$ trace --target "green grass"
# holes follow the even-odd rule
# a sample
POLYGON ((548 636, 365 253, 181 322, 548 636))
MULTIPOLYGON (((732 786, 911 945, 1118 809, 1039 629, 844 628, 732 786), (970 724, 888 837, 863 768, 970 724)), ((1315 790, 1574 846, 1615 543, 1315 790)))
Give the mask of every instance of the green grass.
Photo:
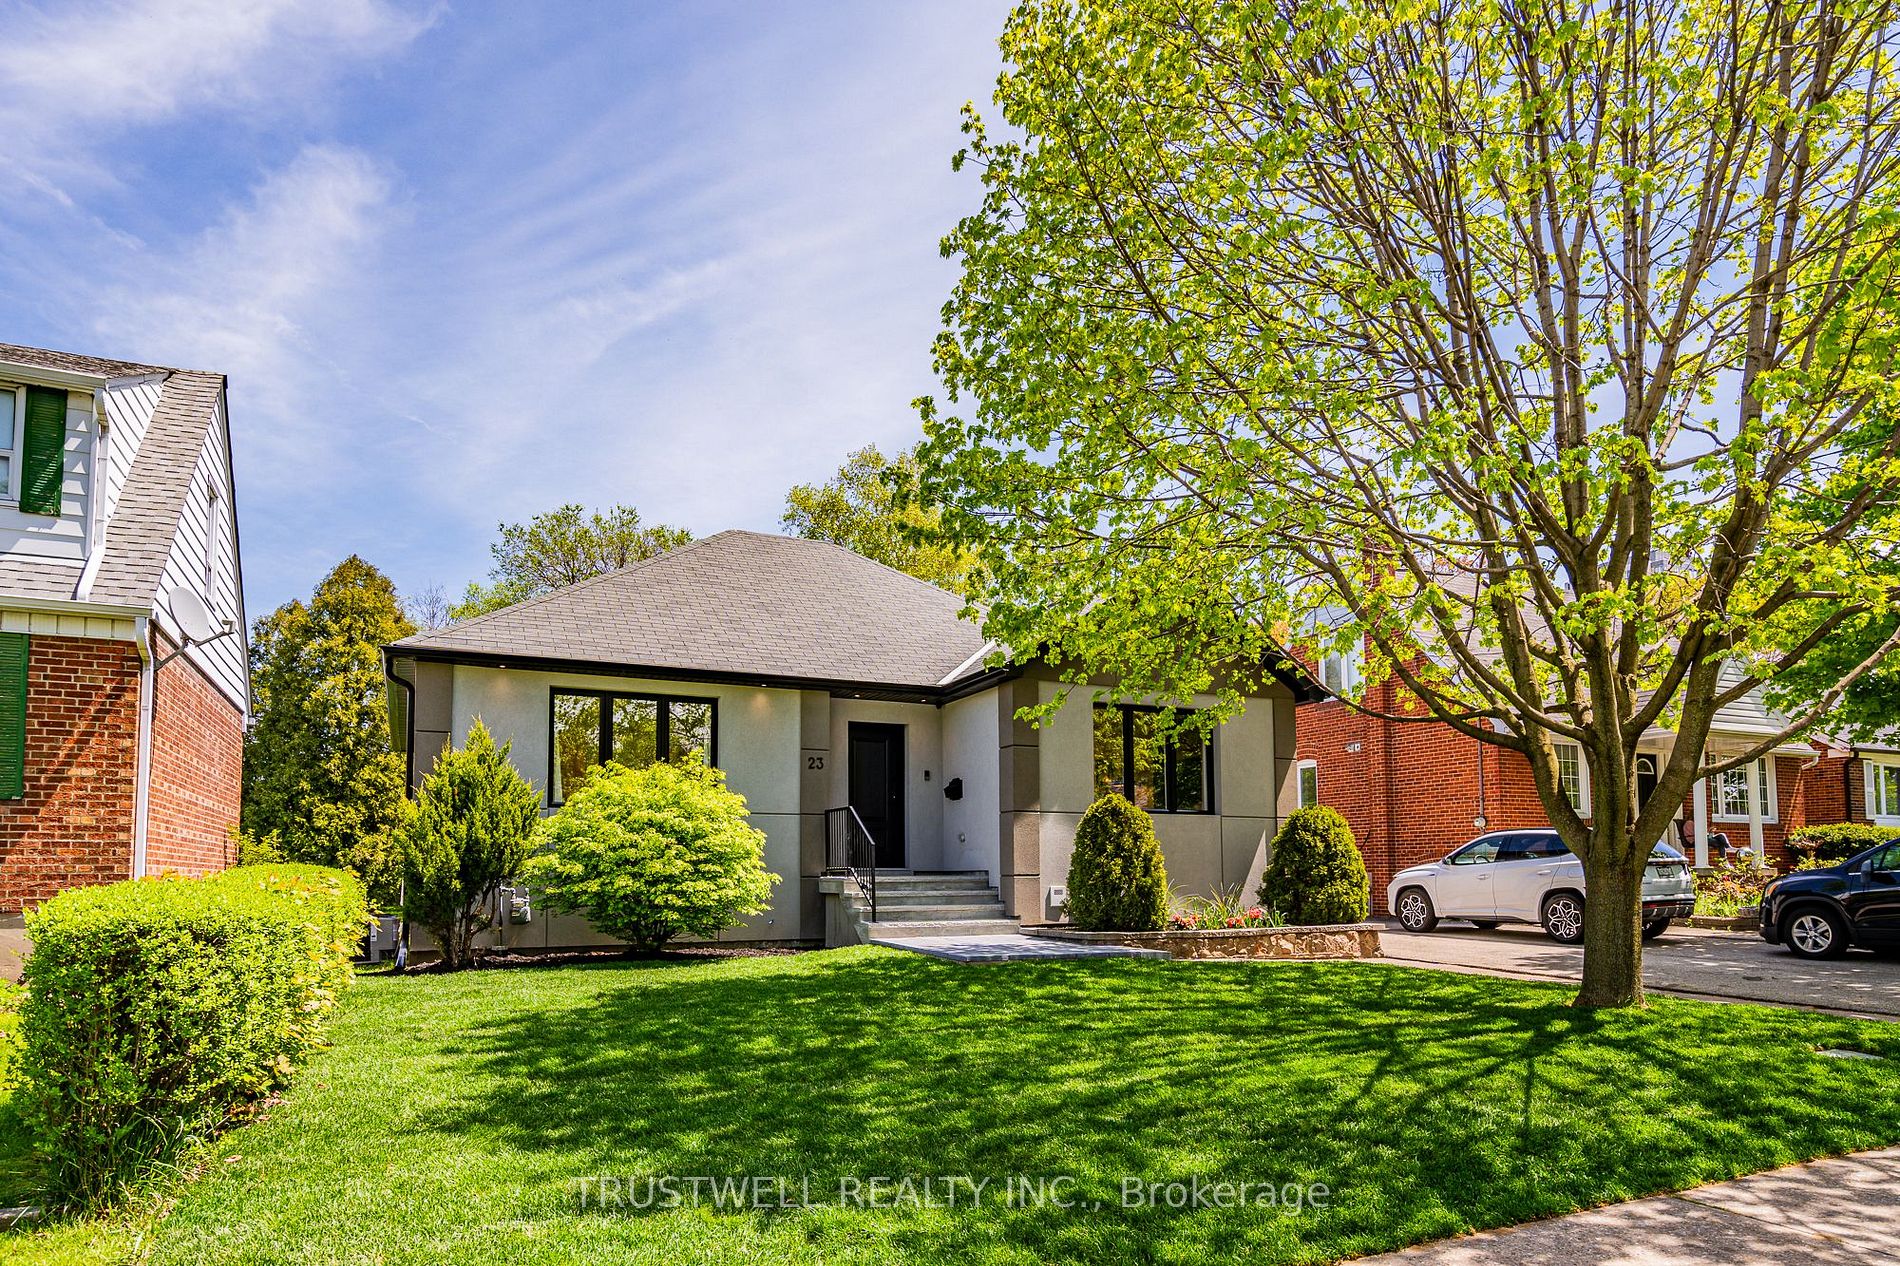
POLYGON ((1721 1178, 1810 1157, 1900 1141, 1900 1028, 1782 1010, 1658 999, 1647 1013, 1594 1016, 1567 1008, 1568 989, 1374 965, 1215 965, 1117 960, 968 967, 870 949, 681 965, 619 965, 363 979, 334 1026, 335 1044, 262 1121, 225 1136, 207 1171, 145 1239, 153 1263, 982 1262, 1314 1262, 1721 1178), (809 1178, 814 1201, 829 1201, 845 1177, 1076 1178, 1067 1196, 1102 1208, 1009 1207, 993 1197, 977 1208, 578 1211, 575 1180, 601 1174, 809 1178), (1325 1210, 1122 1208, 1121 1179, 1328 1184, 1325 1210), (1877 1051, 1886 1062, 1818 1058, 1829 1045, 1877 1051))

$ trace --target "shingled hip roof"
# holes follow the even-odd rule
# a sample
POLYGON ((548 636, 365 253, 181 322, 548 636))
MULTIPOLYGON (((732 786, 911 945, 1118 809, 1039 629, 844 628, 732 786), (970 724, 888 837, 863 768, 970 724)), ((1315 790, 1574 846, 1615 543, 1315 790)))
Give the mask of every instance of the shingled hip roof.
POLYGON ((984 640, 976 622, 960 617, 960 597, 827 542, 733 530, 722 532, 649 560, 480 617, 398 641, 390 651, 479 660, 546 660, 719 677, 861 683, 927 691, 982 670, 984 640))

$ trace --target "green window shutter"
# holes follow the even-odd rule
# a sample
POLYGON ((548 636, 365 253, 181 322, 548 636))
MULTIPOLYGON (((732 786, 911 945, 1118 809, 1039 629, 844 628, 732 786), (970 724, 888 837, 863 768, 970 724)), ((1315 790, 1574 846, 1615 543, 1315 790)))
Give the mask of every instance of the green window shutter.
POLYGON ((66 430, 67 393, 61 390, 29 385, 26 389, 25 418, 20 478, 19 509, 25 513, 55 515, 60 514, 66 430))
POLYGON ((29 655, 29 639, 26 634, 0 632, 0 799, 18 799, 24 795, 24 757, 27 711, 27 671, 29 655))

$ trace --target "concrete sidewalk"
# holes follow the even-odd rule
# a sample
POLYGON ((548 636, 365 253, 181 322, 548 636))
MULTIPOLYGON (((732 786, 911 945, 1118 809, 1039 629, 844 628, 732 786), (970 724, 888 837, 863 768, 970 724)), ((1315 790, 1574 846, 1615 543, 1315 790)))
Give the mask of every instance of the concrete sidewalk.
POLYGON ((1787 1266, 1791 1263, 1842 1266, 1900 1263, 1900 1147, 1784 1168, 1667 1196, 1653 1197, 1355 1260, 1354 1266, 1671 1266, 1787 1266))

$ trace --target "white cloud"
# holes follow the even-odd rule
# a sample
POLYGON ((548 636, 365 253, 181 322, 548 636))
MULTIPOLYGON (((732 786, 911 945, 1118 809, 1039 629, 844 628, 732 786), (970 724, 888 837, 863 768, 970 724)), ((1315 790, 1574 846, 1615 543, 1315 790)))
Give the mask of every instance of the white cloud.
POLYGON ((102 178, 91 150, 128 127, 154 124, 198 109, 240 109, 271 114, 318 88, 344 63, 397 50, 415 38, 432 21, 379 0, 117 0, 50 13, 25 8, 0 21, 0 160, 61 197, 61 184, 102 178))
POLYGON ((100 346, 127 349, 125 354, 156 363, 217 370, 230 375, 234 415, 241 412, 248 479, 269 488, 305 480, 339 433, 331 410, 340 407, 336 369, 315 330, 346 324, 377 246, 390 198, 390 182, 378 165, 356 150, 332 145, 307 146, 286 166, 270 175, 175 259, 142 253, 125 268, 125 279, 103 295, 95 327, 100 346))

